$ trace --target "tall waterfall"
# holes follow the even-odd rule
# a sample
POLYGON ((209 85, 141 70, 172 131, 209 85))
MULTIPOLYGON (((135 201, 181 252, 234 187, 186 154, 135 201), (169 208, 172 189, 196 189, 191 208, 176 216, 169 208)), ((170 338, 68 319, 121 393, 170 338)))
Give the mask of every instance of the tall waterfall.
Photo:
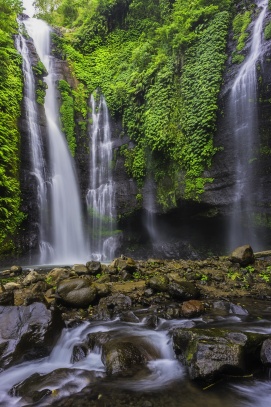
POLYGON ((109 119, 109 114, 105 98, 96 94, 91 96, 90 101, 92 115, 91 113, 90 139, 90 186, 87 195, 87 203, 90 221, 91 246, 92 258, 95 260, 101 260, 105 261, 113 259, 117 244, 117 237, 114 233, 116 228, 115 206, 115 201, 114 196, 115 194, 111 168, 112 164, 112 148, 111 133, 109 119))
POLYGON ((28 130, 30 151, 31 173, 35 181, 35 191, 37 199, 37 204, 39 211, 39 239, 40 247, 44 247, 46 236, 46 225, 47 221, 46 217, 47 211, 47 198, 46 179, 44 155, 44 148, 40 128, 38 124, 38 111, 36 99, 35 82, 29 53, 25 38, 20 34, 16 39, 16 47, 22 56, 23 60, 24 86, 24 104, 26 115, 26 121, 28 130))
POLYGON ((236 177, 234 191, 234 202, 230 225, 229 246, 233 248, 239 245, 248 243, 252 245, 254 249, 260 249, 260 240, 254 235, 253 228, 253 204, 257 197, 255 194, 257 182, 253 168, 253 163, 257 158, 257 150, 259 143, 258 114, 257 107, 257 62, 260 58, 263 32, 263 22, 265 17, 268 4, 268 0, 260 0, 258 6, 261 10, 254 25, 252 35, 250 51, 245 62, 241 67, 235 80, 231 91, 230 104, 230 113, 233 130, 233 139, 235 155, 235 171, 236 177))
MULTIPOLYGON (((49 162, 48 167, 49 177, 46 181, 47 186, 46 190, 48 202, 48 218, 41 216, 41 230, 46 230, 47 236, 41 239, 40 262, 61 263, 71 263, 86 260, 88 259, 88 254, 86 240, 83 229, 82 211, 79 196, 78 184, 74 164, 68 148, 66 140, 60 129, 56 89, 56 83, 57 79, 55 71, 54 59, 50 54, 50 28, 45 22, 32 18, 28 18, 24 23, 29 35, 33 39, 36 50, 40 59, 46 68, 48 73, 45 79, 47 86, 45 101, 45 112, 47 124, 47 132, 49 148, 49 162)), ((25 73, 26 87, 30 86, 28 83, 29 78, 25 73)), ((31 97, 34 104, 35 95, 31 94, 31 97)), ((43 203, 47 201, 45 195, 42 199, 43 203)), ((38 139, 33 143, 38 145, 39 141, 38 139)), ((40 182, 42 183, 45 192, 44 180, 40 182)), ((42 160, 38 166, 43 167, 42 160)), ((44 208, 41 208, 41 213, 43 213, 44 208)), ((31 123, 35 121, 30 118, 31 123)), ((33 161, 33 166, 37 165, 33 161)), ((30 108, 29 115, 31 114, 30 108)))

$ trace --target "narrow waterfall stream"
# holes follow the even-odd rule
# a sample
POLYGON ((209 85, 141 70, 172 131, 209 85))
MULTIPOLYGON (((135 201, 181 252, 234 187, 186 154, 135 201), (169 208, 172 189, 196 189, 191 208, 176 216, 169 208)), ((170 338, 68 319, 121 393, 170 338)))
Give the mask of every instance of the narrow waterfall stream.
POLYGON ((92 114, 91 113, 90 139, 90 185, 87 196, 87 203, 90 221, 91 247, 91 256, 93 260, 106 261, 113 259, 117 244, 117 237, 114 233, 116 228, 116 217, 114 207, 114 197, 115 193, 111 167, 113 158, 112 149, 111 133, 109 119, 109 114, 105 98, 97 94, 91 95, 90 102, 92 114))
POLYGON ((255 250, 261 250, 261 245, 259 237, 254 234, 253 227, 253 203, 259 199, 257 195, 257 181, 253 164, 257 159, 257 154, 259 143, 258 114, 257 107, 257 63, 260 58, 263 33, 263 24, 267 9, 268 4, 268 0, 262 0, 257 3, 260 11, 253 29, 250 50, 246 60, 240 69, 232 87, 230 101, 230 115, 232 124, 233 140, 235 155, 235 171, 236 175, 234 191, 234 203, 230 220, 229 243, 230 248, 232 249, 243 244, 251 244, 255 250))
MULTIPOLYGON (((79 195, 78 184, 74 164, 69 151, 66 140, 60 129, 56 89, 56 85, 57 79, 54 64, 54 59, 50 54, 50 27, 43 21, 33 18, 29 18, 24 21, 25 26, 29 36, 33 39, 36 50, 40 59, 46 68, 48 73, 45 79, 47 86, 45 101, 45 110, 47 125, 47 131, 49 147, 49 166, 48 164, 49 177, 47 181, 48 217, 41 216, 41 230, 46 230, 47 236, 41 239, 40 263, 70 263, 86 261, 88 260, 87 240, 84 233, 81 207, 79 195)), ((47 202, 45 197, 43 202, 47 202)), ((40 212, 44 212, 43 207, 40 212)), ((30 86, 27 82, 26 87, 30 86)), ((28 76, 24 77, 28 80, 28 76)))
POLYGON ((31 159, 31 174, 34 176, 36 189, 35 190, 39 212, 39 241, 41 252, 46 245, 46 231, 48 207, 45 166, 44 153, 44 148, 38 117, 38 109, 36 99, 35 80, 33 72, 28 48, 24 36, 20 34, 18 35, 16 43, 16 47, 22 56, 23 60, 24 86, 24 103, 26 115, 26 119, 29 137, 29 143, 31 159))

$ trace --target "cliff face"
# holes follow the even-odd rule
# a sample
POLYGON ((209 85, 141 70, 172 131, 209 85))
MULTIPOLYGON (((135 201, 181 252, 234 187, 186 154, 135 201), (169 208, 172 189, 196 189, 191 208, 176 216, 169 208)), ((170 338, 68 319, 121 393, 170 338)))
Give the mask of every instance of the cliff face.
MULTIPOLYGON (((156 193, 156 185, 153 179, 148 179, 140 189, 134 179, 127 173, 123 151, 123 145, 133 148, 134 144, 123 131, 121 120, 111 119, 111 128, 113 140, 114 159, 112 163, 116 194, 116 209, 118 216, 118 229, 122 229, 122 240, 117 254, 125 253, 135 257, 193 257, 210 254, 227 252, 227 231, 234 204, 236 175, 235 170, 236 151, 234 150, 232 122, 230 112, 230 91, 237 73, 242 65, 232 64, 231 56, 234 48, 233 34, 230 34, 227 48, 228 60, 226 66, 223 83, 219 99, 219 109, 217 119, 217 129, 214 139, 214 144, 221 149, 215 155, 210 168, 204 176, 213 178, 213 182, 206 184, 205 191, 198 201, 180 199, 177 203, 177 207, 166 212, 157 204, 156 193)), ((271 41, 264 41, 260 58, 257 64, 258 88, 257 100, 258 114, 259 142, 255 149, 255 158, 251 163, 253 176, 256 181, 252 194, 245 199, 252 201, 254 229, 263 237, 264 248, 271 244, 269 229, 271 222, 271 166, 270 162, 271 148, 271 135, 270 131, 271 117, 271 71, 269 66, 271 58, 271 41)), ((22 144, 22 173, 23 211, 28 214, 22 239, 23 251, 36 248, 38 244, 37 237, 38 213, 35 195, 35 181, 31 172, 27 142, 22 144)), ((81 115, 77 111, 75 115, 77 146, 75 160, 77 166, 83 206, 89 182, 89 137, 80 130, 81 115)), ((65 79, 74 89, 77 84, 62 56, 55 54, 58 71, 58 79, 65 79)), ((47 139, 43 107, 39 106, 39 124, 45 141, 47 139)), ((23 107, 21 125, 22 139, 27 141, 28 137, 25 122, 25 112, 23 107)), ((250 24, 250 33, 243 53, 248 54, 251 41, 251 31, 254 24, 250 24)), ((38 61, 30 39, 28 43, 34 64, 38 61)), ((267 14, 265 26, 271 16, 267 14)))

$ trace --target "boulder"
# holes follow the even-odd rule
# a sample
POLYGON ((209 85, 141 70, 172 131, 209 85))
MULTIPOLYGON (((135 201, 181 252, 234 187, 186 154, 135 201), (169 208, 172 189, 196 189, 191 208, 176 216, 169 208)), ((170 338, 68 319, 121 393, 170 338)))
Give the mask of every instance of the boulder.
POLYGON ((22 273, 22 268, 21 266, 13 265, 10 269, 11 273, 12 273, 16 276, 21 275, 22 273))
POLYGON ((101 263, 97 261, 90 261, 86 263, 86 266, 88 270, 89 274, 95 275, 101 273, 102 269, 101 263))
POLYGON ((56 295, 57 293, 59 299, 66 304, 76 308, 87 307, 95 301, 97 293, 96 287, 92 285, 88 279, 80 278, 76 278, 74 279, 68 279, 60 281, 58 285, 56 291, 56 295))
POLYGON ((124 310, 126 310, 130 308, 132 304, 132 302, 131 298, 123 294, 117 293, 105 298, 101 298, 95 312, 94 318, 97 320, 108 320, 118 315, 124 310))
POLYGON ((53 268, 48 274, 46 280, 48 284, 53 285, 58 284, 61 280, 69 278, 71 275, 71 271, 65 268, 53 268))
POLYGON ((212 381, 223 374, 235 375, 237 374, 244 375, 251 367, 256 369, 260 362, 260 351, 261 345, 266 337, 265 335, 257 334, 236 332, 228 330, 211 328, 212 329, 178 329, 173 330, 173 343, 175 351, 178 357, 188 368, 188 372, 191 379, 202 380, 207 382, 212 381))
POLYGON ((116 269, 119 271, 125 270, 131 273, 132 273, 137 270, 137 266, 135 261, 133 259, 122 255, 120 258, 118 258, 114 259, 112 263, 110 265, 111 268, 116 269))
POLYGON ((102 345, 102 361, 105 366, 107 374, 112 375, 116 374, 124 376, 129 376, 134 374, 138 370, 145 366, 148 360, 147 355, 143 348, 138 347, 134 343, 127 341, 112 340, 102 345))
POLYGON ((181 307, 181 313, 184 317, 188 318, 192 318, 201 315, 204 311, 204 306, 202 302, 197 300, 191 300, 183 303, 181 307))
POLYGON ((155 276, 150 279, 148 284, 150 288, 157 292, 166 292, 168 289, 169 280, 167 276, 165 275, 160 274, 160 275, 155 276))
POLYGON ((187 300, 196 299, 200 296, 200 292, 199 291, 193 283, 187 282, 171 282, 169 285, 168 289, 168 293, 169 293, 171 297, 177 300, 183 301, 187 300))
POLYGON ((63 326, 63 324, 57 312, 48 310, 43 303, 35 303, 29 306, 0 306, 0 337, 1 341, 0 350, 0 371, 10 366, 21 362, 27 360, 43 357, 49 354, 63 326))
POLYGON ((83 264, 75 264, 72 266, 72 270, 76 272, 79 275, 85 275, 89 273, 89 271, 87 267, 83 264))
POLYGON ((234 263, 237 263, 244 267, 251 264, 254 264, 255 260, 254 254, 252 249, 250 245, 245 245, 237 248, 231 253, 230 257, 230 261, 234 263))
POLYGON ((39 281, 40 281, 44 280, 44 276, 40 275, 39 273, 34 270, 33 270, 29 272, 22 282, 22 284, 26 286, 31 284, 36 283, 39 281))

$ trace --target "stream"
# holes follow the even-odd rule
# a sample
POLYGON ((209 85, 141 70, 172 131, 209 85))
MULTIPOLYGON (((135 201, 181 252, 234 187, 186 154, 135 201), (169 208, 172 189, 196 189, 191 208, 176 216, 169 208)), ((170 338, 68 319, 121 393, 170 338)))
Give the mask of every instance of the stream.
POLYGON ((133 311, 139 322, 125 322, 118 319, 107 321, 98 321, 84 322, 78 326, 64 329, 52 352, 48 357, 33 361, 26 362, 8 369, 0 374, 0 406, 42 406, 59 405, 68 406, 72 405, 81 406, 118 406, 127 405, 139 407, 165 406, 232 407, 267 406, 271 396, 271 385, 268 372, 262 372, 259 378, 244 379, 240 378, 215 384, 206 390, 189 380, 185 368, 175 357, 172 345, 171 330, 175 328, 198 327, 202 328, 221 327, 244 331, 271 334, 270 315, 270 307, 267 302, 255 303, 250 301, 246 304, 250 313, 226 315, 212 311, 200 318, 172 320, 158 318, 158 322, 152 329, 145 309, 133 311), (119 341, 143 340, 147 347, 156 357, 149 361, 147 366, 128 377, 108 376, 105 371, 100 348, 96 346, 85 357, 77 359, 74 355, 74 348, 86 339, 89 334, 99 333, 108 333, 110 337, 119 341), (36 391, 43 391, 44 396, 36 402, 28 395, 36 391), (17 384, 23 382, 29 378, 22 386, 18 394, 17 384), (24 394, 22 398, 20 391, 24 394))

